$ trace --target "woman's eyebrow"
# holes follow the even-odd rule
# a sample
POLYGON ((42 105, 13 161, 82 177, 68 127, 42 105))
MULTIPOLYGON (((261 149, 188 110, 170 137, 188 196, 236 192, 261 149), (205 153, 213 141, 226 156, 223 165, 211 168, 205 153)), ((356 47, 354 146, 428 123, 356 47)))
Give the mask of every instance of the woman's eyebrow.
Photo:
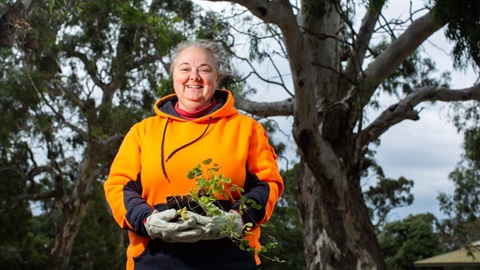
MULTIPOLYGON (((208 63, 202 63, 198 66, 201 67, 206 66, 211 67, 212 65, 208 63)), ((179 63, 178 66, 186 64, 184 65, 192 65, 188 62, 181 62, 183 63, 179 63)))

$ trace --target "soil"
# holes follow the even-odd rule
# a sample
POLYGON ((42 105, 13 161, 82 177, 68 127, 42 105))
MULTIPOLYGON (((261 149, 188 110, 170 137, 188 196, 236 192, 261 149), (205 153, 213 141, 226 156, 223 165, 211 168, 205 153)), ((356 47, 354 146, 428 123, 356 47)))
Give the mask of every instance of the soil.
POLYGON ((168 209, 175 209, 177 210, 185 208, 189 211, 194 212, 201 215, 205 215, 206 213, 202 207, 195 201, 193 201, 190 195, 174 195, 176 196, 171 196, 167 197, 167 201, 168 209))

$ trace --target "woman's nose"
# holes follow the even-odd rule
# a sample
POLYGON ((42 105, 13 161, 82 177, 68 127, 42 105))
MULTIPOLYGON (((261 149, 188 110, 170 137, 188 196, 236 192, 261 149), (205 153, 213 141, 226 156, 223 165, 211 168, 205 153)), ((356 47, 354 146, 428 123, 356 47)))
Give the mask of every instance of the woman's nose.
POLYGON ((195 81, 200 79, 201 77, 199 75, 198 71, 193 70, 190 75, 190 80, 194 80, 195 81))

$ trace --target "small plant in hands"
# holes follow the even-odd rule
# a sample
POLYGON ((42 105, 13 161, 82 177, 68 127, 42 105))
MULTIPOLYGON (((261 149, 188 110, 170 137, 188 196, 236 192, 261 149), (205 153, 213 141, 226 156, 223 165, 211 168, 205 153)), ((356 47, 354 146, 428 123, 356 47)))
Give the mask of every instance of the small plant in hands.
MULTIPOLYGON (((220 165, 212 163, 212 159, 207 159, 193 168, 194 169, 188 171, 187 177, 192 180, 196 180, 196 186, 191 190, 189 195, 181 197, 179 196, 171 196, 175 197, 174 202, 178 204, 174 207, 182 218, 187 218, 187 210, 210 217, 221 216, 221 210, 215 204, 219 197, 228 200, 233 200, 229 194, 237 192, 243 193, 245 191, 236 185, 231 183, 231 179, 219 173, 220 165)), ((250 247, 248 241, 244 239, 244 236, 235 231, 233 225, 233 219, 231 223, 227 222, 222 228, 223 234, 239 245, 240 249, 258 253, 258 254, 266 252, 269 248, 273 248, 278 244, 272 236, 268 236, 272 241, 262 246, 261 250, 250 247)), ((261 206, 251 199, 247 199, 243 196, 240 197, 239 215, 247 214, 245 211, 250 207, 260 210, 261 206)), ((254 224, 249 222, 243 225, 243 233, 250 234, 254 224)), ((279 258, 267 258, 275 261, 282 262, 279 258)))

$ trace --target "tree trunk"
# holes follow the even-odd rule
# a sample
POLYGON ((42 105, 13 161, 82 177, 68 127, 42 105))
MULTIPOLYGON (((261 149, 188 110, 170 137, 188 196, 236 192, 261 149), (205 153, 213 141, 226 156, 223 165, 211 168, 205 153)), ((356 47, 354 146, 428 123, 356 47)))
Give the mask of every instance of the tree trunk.
POLYGON ((68 269, 70 258, 70 256, 75 239, 80 229, 83 220, 88 210, 90 203, 92 191, 92 185, 97 177, 95 173, 96 169, 96 161, 95 148, 90 142, 85 151, 84 158, 80 166, 79 174, 74 185, 72 194, 68 203, 63 204, 63 219, 56 236, 49 257, 47 265, 47 269, 54 270, 61 270, 68 269))
POLYGON ((311 270, 324 269, 387 269, 380 251, 374 228, 371 224, 367 209, 363 199, 358 179, 347 179, 346 174, 338 175, 342 187, 338 188, 331 182, 315 178, 306 163, 302 161, 302 173, 299 183, 299 193, 298 202, 302 224, 303 239, 305 244, 305 249, 307 265, 307 269, 311 270), (339 194, 339 190, 344 194, 339 194))
POLYGON ((70 256, 75 239, 80 229, 82 221, 85 216, 88 206, 88 204, 84 203, 77 207, 73 212, 63 218, 62 224, 55 238, 53 247, 50 253, 48 264, 48 269, 59 270, 68 269, 69 262, 70 260, 70 256))

